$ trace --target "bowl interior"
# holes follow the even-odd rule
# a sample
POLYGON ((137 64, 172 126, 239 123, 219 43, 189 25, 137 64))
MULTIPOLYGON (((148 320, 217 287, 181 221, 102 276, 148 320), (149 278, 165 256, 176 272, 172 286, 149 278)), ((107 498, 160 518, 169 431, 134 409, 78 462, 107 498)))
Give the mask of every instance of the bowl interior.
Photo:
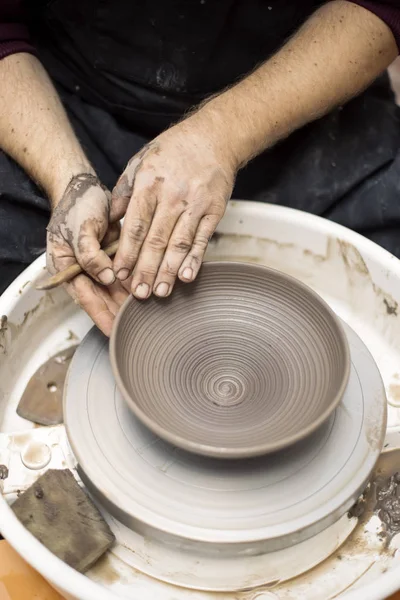
POLYGON ((348 344, 340 322, 325 302, 310 289, 290 276, 264 266, 239 263, 204 263, 196 282, 189 285, 178 283, 172 295, 167 299, 152 298, 144 302, 129 298, 118 315, 112 335, 110 348, 111 362, 118 387, 136 416, 158 435, 177 446, 205 455, 236 458, 257 455, 278 450, 303 438, 325 421, 340 401, 347 384, 350 362, 348 344))

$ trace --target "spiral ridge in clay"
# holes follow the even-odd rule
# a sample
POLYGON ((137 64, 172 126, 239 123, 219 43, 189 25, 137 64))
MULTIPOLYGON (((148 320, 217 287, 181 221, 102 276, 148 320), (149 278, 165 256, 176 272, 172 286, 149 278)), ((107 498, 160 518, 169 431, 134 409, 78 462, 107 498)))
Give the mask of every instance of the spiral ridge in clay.
POLYGON ((315 292, 288 275, 262 266, 242 263, 221 262, 204 264, 196 281, 189 285, 178 282, 169 299, 152 298, 144 302, 129 297, 118 316, 111 341, 111 362, 118 387, 132 410, 153 432, 175 445, 196 453, 217 457, 238 458, 260 455, 278 450, 304 438, 325 421, 341 400, 347 384, 350 365, 349 349, 341 324, 329 307, 315 292))

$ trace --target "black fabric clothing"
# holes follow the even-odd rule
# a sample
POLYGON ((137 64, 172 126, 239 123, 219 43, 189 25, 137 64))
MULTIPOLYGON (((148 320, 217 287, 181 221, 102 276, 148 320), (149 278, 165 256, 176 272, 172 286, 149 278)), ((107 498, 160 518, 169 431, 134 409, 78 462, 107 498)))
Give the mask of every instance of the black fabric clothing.
MULTIPOLYGON (((400 257, 400 129, 398 123, 398 111, 385 78, 360 97, 353 100, 341 109, 299 131, 273 149, 261 155, 239 173, 233 196, 237 198, 281 204, 330 218, 367 236, 400 257)), ((49 215, 48 201, 28 177, 9 157, 0 152, 0 291, 4 290, 17 274, 45 250, 45 229, 49 215)), ((121 126, 113 116, 59 87, 60 94, 76 132, 102 181, 111 189, 128 161, 149 139, 121 126)))
MULTIPOLYGON (((55 82, 79 138, 102 181, 111 189, 129 159, 142 145, 174 122, 199 101, 231 84, 273 54, 322 2, 307 0, 133 0, 79 0, 25 0, 30 29, 40 58, 55 82)), ((358 98, 297 132, 253 161, 238 175, 233 197, 286 205, 327 217, 367 235, 400 257, 400 205, 399 186, 400 138, 399 115, 387 76, 383 76, 358 98)), ((4 288, 19 271, 45 249, 45 228, 49 214, 48 203, 41 192, 11 159, 0 152, 0 290, 4 288)))
MULTIPOLYGON (((18 274, 36 258, 45 251, 46 239, 46 228, 49 218, 49 202, 42 192, 17 164, 9 157, 0 151, 0 294, 18 274)), ((103 111, 84 102, 77 96, 67 93, 59 87, 59 92, 72 124, 81 143, 103 183, 111 189, 128 161, 148 140, 120 127, 112 116, 103 111)))
POLYGON ((189 108, 241 78, 274 53, 323 2, 319 0, 123 0, 81 0, 77 2, 69 0, 25 0, 33 41, 53 78, 72 92, 78 88, 83 99, 112 113, 131 127, 145 135, 154 136, 180 118, 189 108))

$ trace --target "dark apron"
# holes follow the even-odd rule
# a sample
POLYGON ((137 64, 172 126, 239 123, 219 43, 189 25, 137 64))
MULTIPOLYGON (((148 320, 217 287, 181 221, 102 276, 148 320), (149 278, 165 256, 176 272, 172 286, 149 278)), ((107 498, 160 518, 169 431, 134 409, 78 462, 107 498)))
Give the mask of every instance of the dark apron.
POLYGON ((31 14, 32 30, 36 36, 42 58, 55 78, 71 89, 78 87, 80 94, 90 102, 108 110, 147 135, 154 135, 181 117, 187 109, 236 81, 274 53, 282 44, 305 20, 321 2, 306 0, 295 2, 287 0, 41 0, 25 0, 31 14))
MULTIPOLYGON (((149 139, 181 118, 187 110, 209 95, 224 89, 271 56, 322 2, 277 0, 26 0, 34 36, 43 62, 55 81, 66 91, 114 116, 120 126, 149 139)), ((290 206, 330 218, 370 236, 400 256, 400 237, 388 231, 400 227, 399 170, 397 166, 400 137, 398 113, 387 76, 383 76, 364 93, 329 115, 305 127, 257 158, 239 173, 234 194, 238 198, 259 200, 290 206)))

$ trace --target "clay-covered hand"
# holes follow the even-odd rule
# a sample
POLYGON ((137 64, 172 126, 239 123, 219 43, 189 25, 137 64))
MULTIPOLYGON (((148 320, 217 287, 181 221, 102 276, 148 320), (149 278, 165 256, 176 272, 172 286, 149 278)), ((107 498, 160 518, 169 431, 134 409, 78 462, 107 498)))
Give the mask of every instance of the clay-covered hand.
POLYGON ((199 119, 191 117, 160 135, 131 159, 113 191, 111 215, 126 213, 121 235, 119 248, 114 260, 114 272, 119 280, 124 281, 133 274, 131 289, 136 297, 144 299, 150 296, 152 292, 161 297, 168 296, 172 291, 177 275, 184 283, 193 281, 198 272, 209 241, 225 211, 226 205, 232 192, 236 171, 232 157, 211 127, 199 125, 199 119))
POLYGON ((77 303, 86 311, 96 324, 106 335, 110 334, 113 321, 115 316, 128 294, 121 283, 115 279, 111 259, 101 250, 101 245, 106 245, 119 238, 120 228, 118 220, 121 215, 117 215, 114 223, 109 220, 111 194, 100 182, 94 174, 84 173, 74 177, 70 182, 60 201, 54 210, 47 229, 47 268, 53 274, 77 262, 86 273, 78 276, 65 286, 67 290, 77 303))

